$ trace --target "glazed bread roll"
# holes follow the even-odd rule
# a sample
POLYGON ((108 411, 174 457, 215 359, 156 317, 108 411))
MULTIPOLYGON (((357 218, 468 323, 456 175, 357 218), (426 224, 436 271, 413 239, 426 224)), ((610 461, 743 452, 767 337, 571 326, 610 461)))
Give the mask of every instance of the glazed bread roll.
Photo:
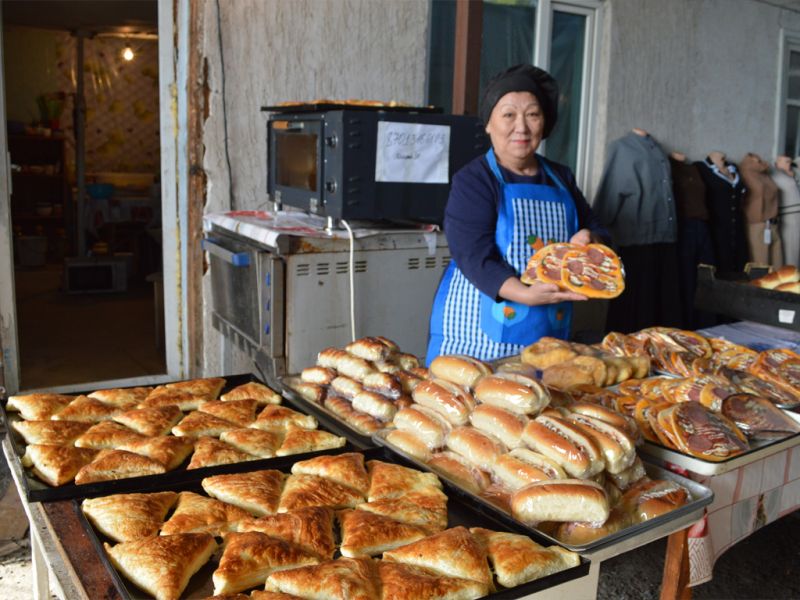
POLYGON ((603 421, 621 430, 631 439, 635 441, 639 436, 639 429, 634 419, 601 405, 589 402, 576 402, 568 407, 572 413, 584 415, 603 421))
POLYGON ((563 436, 585 452, 590 461, 590 470, 587 477, 599 474, 604 470, 605 464, 602 453, 594 439, 574 424, 569 422, 565 419, 561 418, 542 416, 541 421, 548 427, 554 428, 563 436))
POLYGON ((351 399, 364 391, 363 386, 358 382, 348 377, 340 376, 332 380, 330 386, 336 394, 347 399, 351 399))
POLYGON ((535 379, 537 376, 538 369, 532 365, 523 362, 514 361, 504 362, 496 368, 496 373, 517 373, 535 379))
POLYGON ((543 455, 524 448, 519 448, 498 457, 494 465, 493 474, 507 487, 513 491, 535 482, 556 479, 566 479, 567 475, 557 463, 543 455))
POLYGON ((400 370, 393 374, 401 386, 403 393, 407 394, 411 394, 415 388, 423 379, 410 371, 404 370, 400 370))
POLYGON ((352 401, 353 408, 369 415, 383 421, 391 421, 397 410, 392 401, 377 393, 368 391, 363 391, 354 397, 352 401))
POLYGON ((606 494, 602 487, 595 482, 578 479, 566 479, 562 480, 537 482, 517 490, 512 496, 512 516, 525 523, 532 524, 544 521, 576 521, 598 523, 603 523, 609 518, 610 510, 606 494))
POLYGON ((401 370, 400 366, 392 362, 382 361, 376 361, 372 363, 378 372, 384 373, 393 374, 401 370))
POLYGON ((345 348, 346 351, 354 356, 361 358, 368 361, 386 361, 389 357, 392 351, 388 346, 378 339, 373 337, 365 337, 348 344, 345 348))
POLYGON ((472 357, 461 355, 443 355, 435 358, 430 364, 429 369, 433 377, 442 379, 471 389, 480 378, 491 373, 491 368, 484 363, 472 357))
POLYGON ((635 523, 628 511, 624 510, 620 507, 615 507, 611 511, 608 519, 602 524, 574 521, 561 524, 555 532, 555 537, 562 543, 576 546, 590 543, 617 532, 635 523))
POLYGON ((479 494, 491 484, 488 474, 473 466, 460 456, 452 452, 445 451, 435 454, 428 462, 429 466, 468 491, 474 494, 479 494))
POLYGON ((312 403, 321 403, 325 397, 325 388, 318 384, 310 383, 305 382, 296 378, 288 382, 289 387, 292 389, 303 398, 312 403))
POLYGON ((394 358, 395 362, 399 365, 402 370, 407 370, 420 367, 420 363, 419 359, 415 356, 411 354, 405 353, 399 353, 394 358))
POLYGON ((398 379, 389 373, 381 372, 374 372, 367 375, 362 382, 363 387, 367 390, 375 392, 387 397, 396 399, 404 392, 398 379))
POLYGON ((569 343, 560 339, 548 337, 544 337, 535 343, 523 349, 521 356, 521 361, 538 369, 545 369, 553 365, 564 362, 576 356, 576 352, 572 350, 569 343))
POLYGON ((323 350, 318 354, 317 361, 318 366, 330 368, 338 370, 339 361, 350 356, 346 351, 336 348, 331 347, 323 350))
POLYGON ((469 418, 472 425, 479 430, 493 435, 509 448, 516 448, 524 446, 522 439, 522 433, 527 422, 527 418, 502 408, 488 404, 480 404, 474 408, 469 418))
POLYGON ((485 471, 491 472, 495 462, 499 456, 505 453, 506 449, 500 441, 488 434, 469 426, 463 426, 454 428, 448 435, 446 441, 446 446, 464 458, 476 467, 485 471))
POLYGON ((468 421, 469 415, 475 404, 471 395, 462 388, 448 381, 440 379, 422 381, 415 388, 412 395, 415 402, 439 413, 450 423, 456 426, 465 425, 468 421))
POLYGON ((569 418, 570 422, 576 425, 593 439, 597 444, 601 451, 606 464, 606 470, 610 473, 618 473, 630 467, 636 457, 635 447, 633 443, 622 430, 600 420, 589 416, 575 413, 569 418))
POLYGON ((549 396, 541 384, 534 379, 519 373, 512 373, 504 372, 481 378, 475 388, 475 397, 479 402, 496 406, 507 409, 519 414, 534 414, 539 412, 549 403, 549 396))
POLYGON ((530 421, 523 432, 523 441, 532 449, 557 462, 571 477, 580 478, 588 478, 602 471, 605 466, 595 442, 579 430, 575 426, 555 417, 540 415, 537 419, 530 421))
POLYGON ((643 464, 640 458, 637 456, 634 460, 633 464, 627 469, 615 474, 608 473, 608 477, 619 490, 624 491, 646 476, 646 472, 643 464))
POLYGON ((432 457, 432 453, 429 447, 418 437, 411 432, 398 429, 392 429, 386 436, 386 440, 391 444, 406 454, 423 462, 428 462, 432 457))
POLYGON ((374 367, 366 360, 349 354, 345 357, 340 358, 337 362, 337 370, 340 374, 360 382, 369 374, 375 372, 374 367))
POLYGON ((401 410, 396 413, 393 422, 394 426, 399 430, 405 431, 414 435, 422 441, 428 448, 435 449, 444 447, 446 438, 451 426, 448 421, 438 413, 419 405, 415 405, 401 410))
POLYGON ((333 368, 317 366, 304 369, 301 373, 301 378, 304 382, 322 385, 328 385, 336 378, 337 373, 333 368))
POLYGON ((383 423, 371 416, 360 411, 355 410, 350 401, 344 399, 336 396, 328 396, 324 403, 325 407, 345 421, 351 424, 357 429, 367 435, 370 435, 383 428, 383 423))

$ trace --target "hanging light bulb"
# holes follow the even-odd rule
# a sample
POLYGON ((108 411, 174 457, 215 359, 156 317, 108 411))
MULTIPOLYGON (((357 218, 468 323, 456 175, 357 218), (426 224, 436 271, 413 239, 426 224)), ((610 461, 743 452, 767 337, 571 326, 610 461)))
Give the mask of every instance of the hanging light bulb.
POLYGON ((130 46, 131 45, 126 45, 122 52, 122 58, 126 61, 131 61, 135 58, 135 54, 133 50, 130 46))

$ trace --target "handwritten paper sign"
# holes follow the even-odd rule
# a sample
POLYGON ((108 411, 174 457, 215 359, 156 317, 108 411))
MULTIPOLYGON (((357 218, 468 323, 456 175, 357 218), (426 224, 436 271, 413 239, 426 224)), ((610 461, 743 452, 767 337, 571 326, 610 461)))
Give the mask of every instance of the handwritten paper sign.
POLYGON ((380 182, 428 183, 437 184, 448 183, 450 127, 445 125, 430 125, 414 123, 378 121, 376 167, 375 180, 380 182))

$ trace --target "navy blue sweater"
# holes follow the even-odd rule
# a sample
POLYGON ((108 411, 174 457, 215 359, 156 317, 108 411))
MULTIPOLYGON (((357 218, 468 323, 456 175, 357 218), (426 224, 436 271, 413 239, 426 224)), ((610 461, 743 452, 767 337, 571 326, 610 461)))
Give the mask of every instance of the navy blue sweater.
MULTIPOLYGON (((482 292, 492 298, 498 298, 498 290, 508 278, 520 275, 503 257, 495 242, 495 232, 501 188, 484 155, 474 159, 455 174, 445 211, 444 228, 452 258, 469 281, 482 292)), ((575 203, 579 228, 587 228, 604 239, 608 239, 608 233, 595 216, 577 185, 573 174, 568 167, 548 160, 548 164, 570 193, 575 203)), ((505 182, 557 185, 546 176, 541 168, 536 176, 524 176, 513 173, 500 166, 505 182)))

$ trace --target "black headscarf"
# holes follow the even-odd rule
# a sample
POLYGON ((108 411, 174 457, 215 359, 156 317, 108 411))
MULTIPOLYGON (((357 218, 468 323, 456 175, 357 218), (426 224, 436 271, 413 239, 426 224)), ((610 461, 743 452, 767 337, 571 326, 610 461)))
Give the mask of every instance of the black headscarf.
POLYGON ((558 108, 558 85, 554 78, 545 71, 528 64, 519 64, 493 76, 484 89, 479 106, 479 116, 485 125, 488 122, 494 107, 503 96, 510 92, 530 92, 536 97, 542 109, 544 116, 544 125, 543 138, 548 138, 556 123, 558 108))

